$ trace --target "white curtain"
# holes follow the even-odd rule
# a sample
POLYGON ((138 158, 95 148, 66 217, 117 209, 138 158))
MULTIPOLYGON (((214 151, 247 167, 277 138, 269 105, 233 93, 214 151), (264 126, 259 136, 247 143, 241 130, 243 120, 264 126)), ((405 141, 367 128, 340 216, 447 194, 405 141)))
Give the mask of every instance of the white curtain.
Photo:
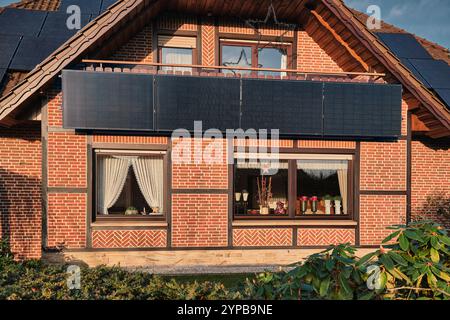
POLYGON ((325 179, 336 173, 337 170, 347 170, 348 166, 347 161, 335 160, 298 160, 297 165, 298 169, 303 171, 310 176, 319 179, 325 179))
MULTIPOLYGON (((178 64, 191 65, 193 61, 192 54, 192 50, 178 49, 180 50, 168 48, 167 51, 164 56, 164 60, 163 63, 170 64, 178 64)), ((192 71, 192 69, 191 68, 181 67, 163 67, 162 70, 171 70, 175 72, 178 71, 184 72, 185 71, 192 71)))
POLYGON ((108 209, 112 207, 117 201, 123 189, 127 177, 130 164, 130 160, 128 159, 113 157, 101 157, 99 158, 98 189, 98 211, 108 216, 108 209))
POLYGON ((137 158, 132 160, 132 164, 138 184, 143 195, 146 201, 150 207, 157 207, 161 210, 158 212, 163 212, 163 170, 164 172, 163 164, 163 160, 155 158, 137 158))
MULTIPOLYGON (((288 57, 286 53, 283 53, 281 57, 281 69, 287 69, 288 65, 287 66, 288 62, 288 57)), ((281 75, 283 77, 287 76, 286 72, 282 72, 281 75)))
POLYGON ((343 212, 345 214, 347 214, 348 198, 348 169, 341 169, 337 170, 338 175, 339 185, 342 200, 343 212))

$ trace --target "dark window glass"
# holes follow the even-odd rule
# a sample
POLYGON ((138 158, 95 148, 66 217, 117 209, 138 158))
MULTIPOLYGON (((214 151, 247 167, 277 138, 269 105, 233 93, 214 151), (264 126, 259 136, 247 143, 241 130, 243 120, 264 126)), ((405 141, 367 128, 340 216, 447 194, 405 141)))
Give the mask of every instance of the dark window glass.
MULTIPOLYGON (((222 65, 230 67, 252 67, 252 47, 239 46, 235 46, 223 45, 222 48, 222 65)), ((246 74, 250 73, 250 71, 238 71, 242 74, 246 74)), ((234 71, 228 70, 223 70, 224 73, 229 73, 234 71)))
POLYGON ((275 173, 270 170, 264 170, 260 163, 253 163, 236 161, 236 170, 234 191, 235 213, 239 216, 288 216, 288 161, 281 161, 275 173))

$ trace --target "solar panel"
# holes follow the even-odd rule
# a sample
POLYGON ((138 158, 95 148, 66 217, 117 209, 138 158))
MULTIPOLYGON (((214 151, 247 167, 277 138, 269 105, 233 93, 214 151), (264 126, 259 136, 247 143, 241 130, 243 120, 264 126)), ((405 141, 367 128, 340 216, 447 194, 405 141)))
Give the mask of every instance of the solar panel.
POLYGON ((4 35, 0 34, 0 68, 8 68, 9 65, 19 44, 21 37, 22 36, 12 35, 4 35))
POLYGON ((401 133, 401 85, 390 85, 330 83, 325 83, 324 96, 324 136, 357 137, 398 137, 401 133))
POLYGON ((59 11, 65 13, 67 13, 67 8, 72 5, 75 5, 81 8, 81 14, 85 15, 94 14, 98 15, 100 11, 102 2, 102 0, 62 0, 61 3, 59 11))
POLYGON ((430 87, 434 89, 438 88, 445 89, 450 89, 450 66, 442 60, 429 60, 413 59, 409 59, 409 61, 425 80, 429 83, 430 87))
POLYGON ((450 89, 436 89, 436 92, 446 105, 447 109, 449 109, 450 111, 450 89))
POLYGON ((57 38, 33 37, 24 37, 22 40, 9 68, 15 70, 20 70, 29 71, 33 69, 40 63, 44 60, 64 42, 64 39, 57 38))
POLYGON ((404 66, 408 68, 420 82, 428 88, 431 88, 431 86, 422 76, 419 71, 417 71, 413 64, 408 60, 410 59, 403 58, 401 59, 400 59, 404 66))
POLYGON ((112 5, 119 0, 103 0, 102 3, 101 9, 101 13, 103 13, 105 11, 112 5))
POLYGON ((424 59, 432 59, 431 55, 427 52, 414 36, 410 34, 396 33, 377 33, 378 36, 387 47, 399 58, 424 59))
POLYGON ((193 131, 194 127, 194 121, 202 121, 204 130, 213 128, 222 130, 239 128, 239 115, 240 81, 236 79, 201 77, 165 76, 157 76, 157 125, 158 130, 165 131, 170 131, 181 128, 193 131))
MULTIPOLYGON (((40 36, 47 37, 52 37, 68 39, 69 38, 79 31, 79 29, 72 29, 72 30, 67 27, 67 21, 70 16, 66 13, 54 12, 49 12, 49 13, 42 29, 40 36)), ((82 28, 89 23, 91 15, 81 15, 81 28, 82 28)))
POLYGON ((280 129, 280 134, 287 135, 322 135, 322 89, 323 85, 321 82, 299 81, 261 80, 263 79, 249 79, 243 80, 242 99, 242 116, 241 125, 244 130, 251 129, 280 129))
POLYGON ((48 12, 41 11, 27 10, 23 10, 11 8, 6 8, 3 13, 0 14, 0 32, 3 34, 19 35, 30 36, 37 36, 40 31, 46 16, 48 12))
POLYGON ((142 74, 95 72, 64 70, 62 74, 63 104, 63 124, 65 128, 84 129, 134 130, 153 130, 153 76, 142 74))
POLYGON ((0 68, 0 90, 1 92, 3 81, 3 79, 6 74, 7 69, 3 68, 0 68))

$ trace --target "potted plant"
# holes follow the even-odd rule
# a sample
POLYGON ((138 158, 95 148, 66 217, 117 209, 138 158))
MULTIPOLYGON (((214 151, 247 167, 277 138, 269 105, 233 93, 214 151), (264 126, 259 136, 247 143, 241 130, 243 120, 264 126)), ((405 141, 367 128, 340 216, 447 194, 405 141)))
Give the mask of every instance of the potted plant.
POLYGON ((263 176, 262 177, 261 179, 257 178, 258 194, 258 201, 260 208, 260 214, 263 215, 269 215, 270 211, 269 204, 272 198, 272 177, 267 178, 263 176))
POLYGON ((340 196, 335 196, 333 200, 334 200, 335 214, 337 215, 341 215, 342 213, 341 207, 342 199, 340 196))
POLYGON ((316 214, 318 210, 318 198, 317 196, 313 196, 312 198, 311 196, 311 211, 314 213, 312 214, 316 214))
POLYGON ((125 212, 125 215, 138 215, 139 213, 139 212, 136 208, 131 206, 132 207, 128 207, 125 212))
POLYGON ((327 215, 331 215, 331 202, 333 198, 329 195, 325 195, 324 197, 325 207, 325 214, 327 215))

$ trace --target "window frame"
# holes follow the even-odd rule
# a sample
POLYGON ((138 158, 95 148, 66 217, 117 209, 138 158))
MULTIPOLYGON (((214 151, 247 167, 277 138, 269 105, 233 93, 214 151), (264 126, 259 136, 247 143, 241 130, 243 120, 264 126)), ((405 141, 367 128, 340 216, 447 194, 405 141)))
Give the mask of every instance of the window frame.
POLYGON ((136 221, 144 221, 167 222, 170 211, 169 186, 169 155, 167 151, 163 150, 113 150, 98 148, 92 150, 93 154, 92 173, 92 197, 93 201, 92 210, 92 222, 102 222, 125 221, 129 222, 136 221), (98 175, 97 177, 98 159, 99 155, 106 156, 134 156, 153 155, 157 156, 163 160, 163 178, 164 210, 163 215, 157 216, 150 216, 152 215, 145 216, 107 215, 102 215, 97 212, 98 191, 97 187, 98 181, 97 183, 98 175))
MULTIPOLYGON (((219 65, 223 66, 222 62, 223 54, 223 46, 251 47, 252 53, 252 68, 258 68, 258 49, 262 49, 257 45, 261 42, 250 40, 236 39, 238 40, 230 39, 219 39, 220 46, 219 55, 219 65)), ((285 49, 287 53, 287 69, 291 68, 293 64, 293 43, 285 42, 277 44, 276 42, 270 42, 263 48, 279 48, 281 47, 285 49)), ((253 75, 257 75, 257 71, 251 71, 250 74, 253 75)))
POLYGON ((356 182, 355 161, 356 157, 354 152, 345 153, 339 154, 332 151, 312 152, 303 152, 299 153, 294 151, 284 152, 284 154, 295 154, 299 157, 305 154, 319 156, 328 155, 345 155, 353 157, 348 162, 348 214, 344 215, 296 215, 297 187, 297 175, 298 171, 297 164, 297 159, 288 159, 288 215, 282 216, 270 215, 272 216, 257 215, 251 216, 237 215, 235 210, 236 204, 234 195, 235 193, 235 185, 237 169, 236 162, 237 157, 234 157, 234 162, 231 166, 232 174, 232 180, 230 184, 232 188, 230 204, 232 203, 232 215, 233 221, 241 221, 264 220, 268 221, 275 220, 287 221, 285 220, 297 221, 301 220, 340 221, 355 221, 355 190, 356 182))
MULTIPOLYGON (((160 46, 158 42, 160 36, 186 37, 192 38, 196 37, 197 44, 195 48, 188 48, 192 50, 192 64, 194 65, 198 64, 199 55, 198 54, 199 50, 198 45, 199 40, 197 34, 174 32, 160 32, 156 34, 156 45, 157 59, 158 63, 162 63, 162 49, 164 48, 181 49, 189 49, 184 47, 168 46, 160 46)), ((158 71, 162 69, 162 67, 158 67, 158 71)))

